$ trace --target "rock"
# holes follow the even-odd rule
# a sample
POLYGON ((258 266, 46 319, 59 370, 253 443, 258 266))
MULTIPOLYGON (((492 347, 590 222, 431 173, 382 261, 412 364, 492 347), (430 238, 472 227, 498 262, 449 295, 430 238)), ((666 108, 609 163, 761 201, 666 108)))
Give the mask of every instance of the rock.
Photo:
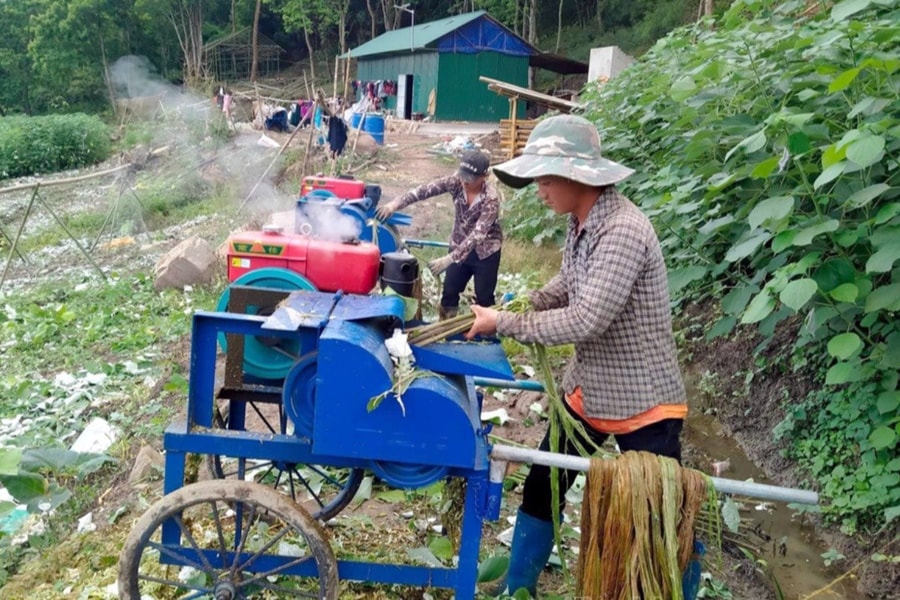
POLYGON ((157 450, 144 444, 139 451, 128 479, 128 483, 132 485, 148 479, 158 470, 164 469, 164 458, 157 450))
POLYGON ((216 274, 217 259, 213 248, 202 238, 194 236, 181 243, 166 254, 157 264, 155 270, 155 286, 156 290, 169 289, 183 289, 185 285, 203 285, 211 283, 214 279, 216 274))

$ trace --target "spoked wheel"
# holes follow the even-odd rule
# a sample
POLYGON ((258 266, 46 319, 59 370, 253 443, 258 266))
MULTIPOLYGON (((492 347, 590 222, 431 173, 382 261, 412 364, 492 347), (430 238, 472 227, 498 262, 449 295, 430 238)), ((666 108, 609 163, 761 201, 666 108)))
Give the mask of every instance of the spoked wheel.
MULTIPOLYGON (((208 462, 212 476, 218 479, 255 481, 289 496, 315 519, 326 521, 337 515, 352 501, 364 478, 364 469, 339 467, 265 460, 242 459, 212 454, 208 462)), ((273 433, 285 433, 288 423, 280 404, 261 404, 247 402, 249 410, 245 418, 251 430, 273 433)), ((215 426, 225 429, 229 428, 228 417, 228 402, 224 401, 217 409, 214 418, 215 426)))
POLYGON ((222 480, 195 483, 168 494, 151 506, 138 521, 126 540, 119 559, 118 581, 119 597, 123 600, 160 599, 201 599, 222 600, 288 598, 310 598, 336 600, 339 595, 337 562, 320 524, 288 498, 274 490, 254 483, 222 480))

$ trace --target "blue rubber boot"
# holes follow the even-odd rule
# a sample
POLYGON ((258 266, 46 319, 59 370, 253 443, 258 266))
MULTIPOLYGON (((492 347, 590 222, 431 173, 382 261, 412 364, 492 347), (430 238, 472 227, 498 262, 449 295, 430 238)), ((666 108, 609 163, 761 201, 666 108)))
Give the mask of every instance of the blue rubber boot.
POLYGON ((701 566, 700 559, 706 552, 705 547, 699 540, 694 540, 694 556, 688 565, 683 575, 682 584, 684 600, 695 600, 699 592, 701 577, 701 566))
POLYGON ((511 595, 521 588, 527 589, 532 596, 536 596, 537 580, 551 553, 554 543, 553 535, 554 531, 552 522, 543 521, 518 510, 511 549, 509 565, 506 578, 506 588, 511 595))

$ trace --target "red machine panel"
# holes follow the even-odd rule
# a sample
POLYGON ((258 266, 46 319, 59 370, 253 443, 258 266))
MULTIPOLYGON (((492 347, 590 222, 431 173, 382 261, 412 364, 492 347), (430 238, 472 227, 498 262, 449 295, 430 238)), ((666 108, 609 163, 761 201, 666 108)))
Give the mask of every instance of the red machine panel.
POLYGON ((362 181, 354 179, 326 177, 325 176, 308 176, 303 179, 300 196, 304 196, 314 190, 326 190, 343 199, 356 199, 364 197, 366 184, 362 181))
POLYGON ((227 240, 228 254, 228 280, 233 281, 248 272, 265 267, 284 268, 306 277, 318 290, 331 292, 340 290, 354 294, 367 294, 375 287, 378 277, 380 254, 377 246, 369 242, 343 243, 319 240, 297 234, 286 234, 274 231, 247 231, 234 234, 227 240))

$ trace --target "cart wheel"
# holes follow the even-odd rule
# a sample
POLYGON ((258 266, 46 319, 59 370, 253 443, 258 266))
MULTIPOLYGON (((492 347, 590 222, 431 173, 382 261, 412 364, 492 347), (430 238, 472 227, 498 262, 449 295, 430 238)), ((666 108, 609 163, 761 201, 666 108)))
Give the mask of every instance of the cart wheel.
MULTIPOLYGON (((207 462, 211 474, 215 479, 240 480, 252 480, 277 490, 289 496, 300 505, 315 519, 326 521, 337 515, 352 501, 364 478, 364 469, 349 468, 265 460, 242 459, 212 454, 207 462)), ((287 424, 281 404, 261 403, 246 403, 253 412, 253 430, 264 431, 271 433, 285 433, 287 424)), ((223 429, 228 429, 228 401, 217 406, 213 425, 223 429)))
POLYGON ((119 559, 118 586, 120 600, 139 600, 143 598, 207 598, 213 600, 230 600, 260 598, 312 598, 336 600, 339 595, 337 562, 320 524, 287 497, 269 488, 254 483, 222 480, 195 483, 168 494, 151 506, 138 521, 126 540, 119 559))

